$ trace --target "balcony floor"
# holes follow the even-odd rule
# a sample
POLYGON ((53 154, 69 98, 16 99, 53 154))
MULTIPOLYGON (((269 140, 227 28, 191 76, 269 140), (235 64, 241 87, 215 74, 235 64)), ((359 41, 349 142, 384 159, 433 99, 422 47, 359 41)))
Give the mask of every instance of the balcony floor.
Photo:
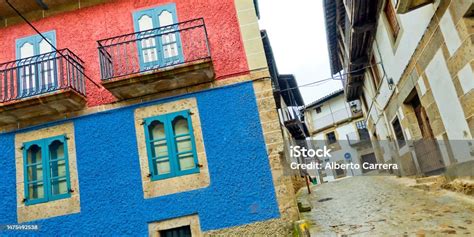
POLYGON ((134 74, 103 81, 102 85, 112 93, 117 99, 126 99, 135 98, 160 92, 172 90, 208 82, 214 80, 215 75, 211 59, 210 58, 182 64, 134 74))
POLYGON ((82 95, 71 89, 67 89, 22 99, 1 103, 0 104, 0 126, 8 125, 32 120, 45 117, 56 117, 68 112, 76 111, 85 107, 86 102, 86 98, 82 95))

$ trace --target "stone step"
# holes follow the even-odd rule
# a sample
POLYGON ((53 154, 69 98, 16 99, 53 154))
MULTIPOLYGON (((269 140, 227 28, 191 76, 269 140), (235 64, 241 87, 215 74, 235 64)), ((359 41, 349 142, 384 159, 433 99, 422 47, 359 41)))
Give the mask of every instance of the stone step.
POLYGON ((298 206, 299 212, 307 212, 311 211, 312 208, 309 202, 303 200, 299 200, 297 204, 298 206))
POLYGON ((433 189, 431 188, 436 184, 433 182, 428 182, 430 183, 425 183, 417 184, 409 186, 410 187, 420 189, 425 191, 429 191, 433 189))
POLYGON ((430 183, 444 183, 446 180, 447 179, 443 176, 428 176, 430 177, 417 178, 416 181, 417 184, 430 183))

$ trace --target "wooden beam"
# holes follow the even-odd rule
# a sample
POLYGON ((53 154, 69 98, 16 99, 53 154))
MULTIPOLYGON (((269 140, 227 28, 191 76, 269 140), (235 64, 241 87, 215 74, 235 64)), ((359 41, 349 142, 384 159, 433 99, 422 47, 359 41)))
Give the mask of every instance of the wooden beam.
POLYGON ((351 76, 354 77, 363 76, 365 72, 365 68, 360 68, 362 69, 357 69, 350 73, 351 76))
POLYGON ((349 87, 358 87, 363 85, 363 81, 361 80, 356 80, 358 81, 353 81, 347 85, 351 86, 349 87))
POLYGON ((358 33, 366 33, 364 32, 375 30, 376 26, 376 22, 365 22, 361 24, 358 24, 352 27, 353 32, 358 33))
POLYGON ((362 55, 364 56, 361 56, 350 62, 352 64, 350 65, 356 66, 363 65, 368 63, 369 59, 367 55, 362 55))

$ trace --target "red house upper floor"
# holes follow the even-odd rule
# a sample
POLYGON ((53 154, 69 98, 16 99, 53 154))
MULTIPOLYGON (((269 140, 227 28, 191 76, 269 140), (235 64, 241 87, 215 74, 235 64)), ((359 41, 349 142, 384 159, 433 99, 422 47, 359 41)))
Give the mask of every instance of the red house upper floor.
MULTIPOLYGON (((247 73, 249 69, 236 10, 234 0, 204 1, 180 0, 170 1, 166 0, 144 1, 122 0, 112 1, 61 13, 31 22, 42 33, 50 32, 52 39, 47 38, 58 49, 69 49, 73 58, 82 68, 71 65, 98 84, 118 76, 127 76, 149 69, 161 68, 176 62, 186 62, 199 59, 203 56, 207 56, 211 59, 215 79, 222 79, 229 75, 247 73), (157 44, 161 47, 156 49, 157 44)), ((15 77, 15 82, 3 82, 2 95, 7 94, 8 87, 14 86, 24 90, 40 83, 46 84, 46 71, 52 68, 59 71, 61 61, 57 60, 53 62, 47 61, 34 70, 30 68, 21 68, 29 56, 43 53, 43 46, 52 50, 50 46, 39 45, 32 41, 30 49, 20 48, 33 36, 37 34, 26 22, 0 28, 0 46, 2 50, 0 54, 0 63, 14 61, 15 72, 0 68, 4 78, 15 77), (33 79, 37 81, 42 75, 44 82, 34 82, 33 79)), ((86 101, 88 107, 114 102, 119 96, 104 88, 94 85, 91 81, 85 80, 86 101)), ((22 95, 16 87, 14 94, 22 95)), ((50 54, 43 57, 49 60, 50 54)))

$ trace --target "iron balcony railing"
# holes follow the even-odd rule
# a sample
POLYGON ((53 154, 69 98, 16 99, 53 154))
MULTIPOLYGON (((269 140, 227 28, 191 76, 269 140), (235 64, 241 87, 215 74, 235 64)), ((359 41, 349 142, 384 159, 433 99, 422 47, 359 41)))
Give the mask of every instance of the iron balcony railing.
POLYGON ((68 49, 62 49, 57 52, 51 52, 30 57, 8 62, 0 64, 0 103, 27 98, 64 89, 71 89, 85 96, 84 67, 81 59, 68 49))
POLYGON ((98 45, 102 80, 107 80, 115 78, 157 69, 174 66, 205 59, 210 59, 211 55, 204 19, 200 18, 148 30, 132 33, 101 40, 98 41, 98 45))

